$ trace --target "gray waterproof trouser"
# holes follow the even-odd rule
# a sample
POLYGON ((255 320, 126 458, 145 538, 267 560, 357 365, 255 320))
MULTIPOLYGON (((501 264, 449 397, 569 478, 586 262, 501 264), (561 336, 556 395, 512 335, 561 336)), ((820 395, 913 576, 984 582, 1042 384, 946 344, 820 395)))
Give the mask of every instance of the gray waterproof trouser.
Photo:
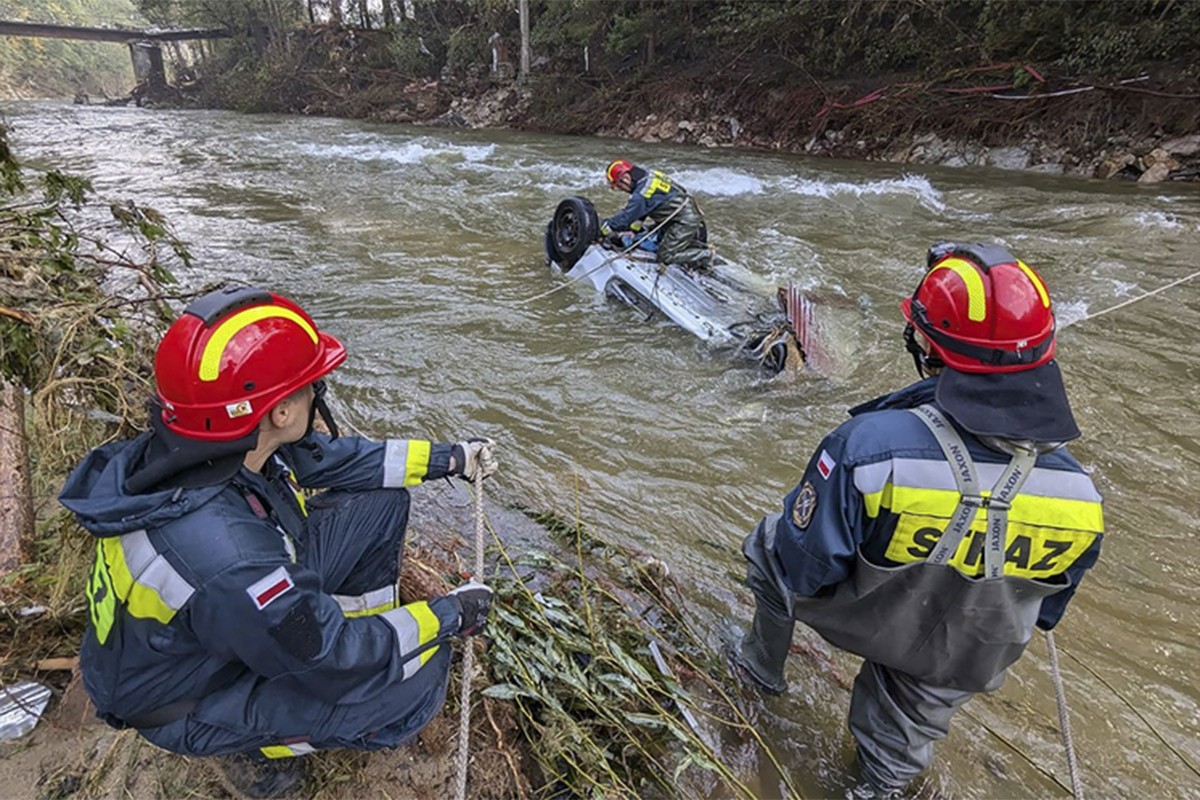
MULTIPOLYGON (((703 220, 691 196, 683 196, 681 200, 685 206, 664 226, 659 240, 658 259, 660 263, 707 269, 712 267, 712 251, 698 239, 703 220)), ((674 211, 676 206, 671 206, 667 211, 674 211)))
MULTIPOLYGON (((926 769, 932 761, 935 742, 946 737, 953 714, 972 697, 974 692, 937 686, 877 663, 864 661, 853 687, 849 715, 849 728, 856 741, 858 766, 863 780, 880 789, 901 789, 926 769)), ((773 552, 774 526, 760 524, 744 543, 743 552, 748 562, 746 585, 754 592, 759 609, 778 617, 792 618, 794 605, 789 591, 782 583, 782 574, 773 552)), ((985 689, 991 691, 999 687, 1005 677, 1002 671, 985 689)), ((783 663, 777 665, 782 676, 783 663)))

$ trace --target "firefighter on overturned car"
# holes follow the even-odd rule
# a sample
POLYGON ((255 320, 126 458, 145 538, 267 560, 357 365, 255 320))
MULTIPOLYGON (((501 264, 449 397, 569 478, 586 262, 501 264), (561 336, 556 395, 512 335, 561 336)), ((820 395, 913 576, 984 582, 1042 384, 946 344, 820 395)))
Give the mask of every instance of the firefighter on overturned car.
POLYGON ((443 597, 400 604, 397 585, 410 502, 407 487, 448 475, 480 480, 496 470, 491 440, 470 438, 455 445, 396 439, 379 443, 339 435, 324 399, 324 378, 346 359, 346 348, 294 303, 262 289, 237 287, 210 293, 193 302, 166 332, 155 354, 156 401, 151 407, 150 430, 129 441, 111 443, 92 451, 70 476, 59 499, 96 538, 96 558, 87 588, 91 616, 79 659, 85 687, 101 718, 117 728, 134 728, 157 747, 192 756, 218 756, 224 777, 248 797, 275 797, 295 789, 303 776, 301 755, 323 748, 377 749, 399 746, 414 737, 444 704, 451 654, 448 639, 480 632, 490 608, 491 589, 472 581, 443 597), (319 413, 330 434, 313 431, 319 413), (302 489, 326 489, 308 498, 302 489))
POLYGON ((1088 475, 1063 444, 1079 436, 1055 357, 1056 325, 1049 292, 1040 275, 1005 249, 995 245, 938 243, 928 253, 925 274, 912 296, 902 301, 906 345, 923 379, 909 387, 859 406, 817 446, 798 485, 785 498, 782 511, 765 517, 742 545, 757 612, 734 657, 743 674, 769 695, 787 691, 784 669, 796 619, 802 621, 834 645, 864 658, 850 701, 849 727, 857 746, 858 782, 851 797, 895 797, 932 762, 934 743, 947 735, 952 716, 976 693, 994 691, 1026 647, 1036 626, 1048 631, 1058 623, 1087 570, 1097 562, 1104 530, 1101 498, 1088 475))

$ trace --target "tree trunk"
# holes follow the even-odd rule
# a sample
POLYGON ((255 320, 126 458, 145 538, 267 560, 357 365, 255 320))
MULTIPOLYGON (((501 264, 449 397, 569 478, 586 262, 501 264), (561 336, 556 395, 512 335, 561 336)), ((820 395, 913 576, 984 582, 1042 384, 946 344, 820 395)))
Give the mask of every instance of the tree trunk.
POLYGON ((519 0, 520 40, 520 64, 519 79, 523 82, 529 78, 531 56, 529 36, 529 0, 519 0))
POLYGON ((396 21, 395 16, 395 11, 392 2, 394 0, 382 0, 382 21, 385 28, 393 27, 396 21))
POLYGON ((27 439, 24 420, 24 392, 20 387, 0 381, 0 578, 20 568, 28 554, 34 535, 34 515, 27 439))

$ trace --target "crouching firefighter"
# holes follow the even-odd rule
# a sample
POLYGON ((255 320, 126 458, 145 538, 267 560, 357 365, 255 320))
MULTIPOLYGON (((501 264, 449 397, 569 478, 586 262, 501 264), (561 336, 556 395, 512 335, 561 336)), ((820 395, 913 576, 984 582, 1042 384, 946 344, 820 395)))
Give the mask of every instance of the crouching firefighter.
POLYGON ((495 471, 491 440, 473 439, 456 444, 340 437, 323 398, 325 376, 346 360, 346 349, 295 304, 270 292, 243 287, 216 291, 194 301, 168 330, 155 353, 156 403, 151 406, 149 430, 129 441, 110 443, 91 452, 69 477, 60 500, 96 538, 96 558, 87 588, 91 616, 79 659, 85 687, 101 718, 117 728, 132 727, 157 746, 190 756, 219 756, 225 778, 250 797, 275 797, 296 787, 303 775, 300 756, 322 748, 378 749, 400 746, 417 734, 443 706, 451 656, 448 639, 479 632, 489 613, 491 590, 470 582, 443 597, 400 604, 396 588, 409 512, 409 487, 440 476, 486 477, 495 471), (319 413, 331 435, 312 430, 319 413), (300 489, 327 489, 307 501, 300 489))
POLYGON ((606 169, 606 179, 610 188, 628 193, 630 197, 623 210, 600 222, 600 233, 604 238, 621 231, 640 231, 643 219, 656 229, 658 262, 663 265, 675 264, 692 269, 707 270, 712 268, 714 259, 713 250, 706 245, 707 234, 704 219, 694 198, 680 185, 658 171, 647 171, 625 160, 614 160, 606 169))
POLYGON ((996 690, 1030 641, 1035 625, 1049 631, 1058 623, 1085 572, 1098 561, 1103 531, 1101 498, 1088 475, 1062 444, 1079 436, 1055 356, 1055 319, 1047 286, 1032 269, 999 246, 938 243, 929 251, 925 277, 900 307, 907 321, 905 339, 922 381, 850 410, 851 418, 825 437, 810 458, 802 479, 784 501, 782 512, 765 517, 742 545, 757 611, 735 657, 744 674, 768 694, 786 691, 784 668, 796 619, 806 623, 832 644, 865 659, 853 687, 848 726, 856 742, 859 783, 851 792, 856 797, 894 797, 932 762, 934 743, 947 735, 952 715, 976 693, 996 690))

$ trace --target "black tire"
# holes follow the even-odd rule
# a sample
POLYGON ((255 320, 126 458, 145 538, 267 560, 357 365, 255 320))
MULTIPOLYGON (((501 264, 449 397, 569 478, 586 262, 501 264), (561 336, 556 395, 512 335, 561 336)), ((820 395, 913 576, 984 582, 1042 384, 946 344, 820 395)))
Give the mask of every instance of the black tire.
POLYGON ((572 196, 561 201, 555 212, 547 232, 547 249, 552 258, 564 272, 569 271, 589 247, 599 236, 599 220, 593 204, 587 199, 579 196, 572 196))

